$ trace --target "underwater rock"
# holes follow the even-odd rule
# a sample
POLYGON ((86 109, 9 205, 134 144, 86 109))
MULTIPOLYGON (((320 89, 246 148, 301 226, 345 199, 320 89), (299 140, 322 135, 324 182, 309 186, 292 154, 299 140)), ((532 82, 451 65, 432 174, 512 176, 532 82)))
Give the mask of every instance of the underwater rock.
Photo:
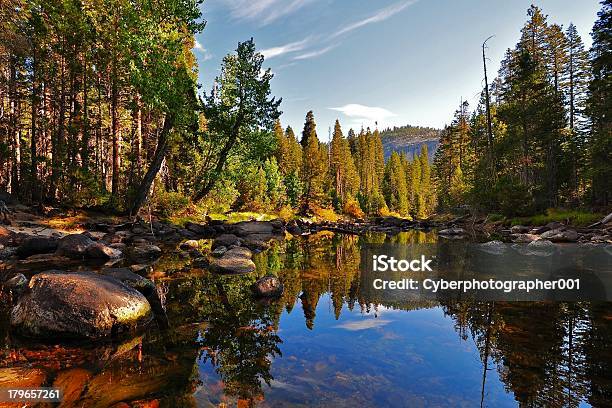
POLYGON ((256 281, 251 287, 252 290, 255 296, 260 297, 279 297, 283 294, 284 287, 278 278, 273 276, 265 276, 256 281))

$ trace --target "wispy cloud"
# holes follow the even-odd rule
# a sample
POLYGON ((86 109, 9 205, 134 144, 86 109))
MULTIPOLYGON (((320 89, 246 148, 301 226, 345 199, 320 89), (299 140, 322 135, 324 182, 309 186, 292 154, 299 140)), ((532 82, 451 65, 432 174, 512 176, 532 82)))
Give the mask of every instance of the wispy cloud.
POLYGON ((300 51, 304 49, 309 42, 309 38, 300 41, 294 42, 279 46, 266 49, 260 51, 263 56, 267 59, 273 58, 288 53, 300 51))
POLYGON ((359 331, 363 330, 374 329, 382 327, 390 323, 390 320, 376 319, 368 319, 364 320, 342 323, 333 327, 350 331, 359 331))
POLYGON ((400 12, 409 6, 417 2, 419 0, 409 0, 407 1, 400 2, 385 8, 381 9, 374 14, 368 17, 356 22, 349 25, 343 28, 332 34, 332 38, 350 32, 367 25, 384 21, 391 17, 400 12))
POLYGON ((338 44, 334 44, 321 49, 316 50, 304 53, 297 56, 292 59, 296 60, 302 60, 314 58, 323 55, 332 50, 338 46, 338 44))
POLYGON ((396 116, 397 115, 384 108, 380 107, 373 107, 357 104, 348 104, 341 107, 328 108, 342 113, 347 117, 357 119, 357 121, 363 120, 368 122, 377 121, 382 121, 388 118, 396 116))
POLYGON ((202 55, 201 60, 206 61, 212 59, 212 56, 198 40, 195 40, 194 46, 193 49, 198 52, 202 55))
POLYGON ((262 25, 266 25, 280 18, 292 14, 314 0, 295 0, 288 2, 285 0, 224 0, 230 10, 232 17, 241 20, 257 21, 262 25))

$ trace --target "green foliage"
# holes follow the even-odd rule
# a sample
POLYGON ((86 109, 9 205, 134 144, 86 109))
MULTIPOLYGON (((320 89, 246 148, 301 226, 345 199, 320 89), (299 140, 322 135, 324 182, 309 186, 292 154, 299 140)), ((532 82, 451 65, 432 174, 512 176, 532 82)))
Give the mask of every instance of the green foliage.
POLYGON ((604 214, 588 212, 589 211, 559 209, 552 208, 546 210, 546 213, 528 217, 521 217, 510 219, 510 225, 534 225, 538 226, 545 225, 552 222, 557 222, 568 223, 572 225, 583 226, 587 226, 601 220, 604 216, 604 214))
POLYGON ((185 210, 189 204, 189 198, 178 192, 166 191, 162 187, 156 190, 152 200, 153 205, 156 212, 165 217, 169 217, 185 210))

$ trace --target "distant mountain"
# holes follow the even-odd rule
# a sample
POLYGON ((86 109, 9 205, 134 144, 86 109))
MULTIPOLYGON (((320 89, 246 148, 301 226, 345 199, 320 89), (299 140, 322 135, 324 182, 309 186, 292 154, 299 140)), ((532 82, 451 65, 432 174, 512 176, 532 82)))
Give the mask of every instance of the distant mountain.
POLYGON ((389 158, 393 151, 404 152, 411 158, 413 154, 419 154, 423 144, 427 144, 430 162, 432 161, 437 148, 441 130, 433 128, 407 125, 407 126, 388 128, 381 132, 381 137, 384 151, 385 159, 389 158))

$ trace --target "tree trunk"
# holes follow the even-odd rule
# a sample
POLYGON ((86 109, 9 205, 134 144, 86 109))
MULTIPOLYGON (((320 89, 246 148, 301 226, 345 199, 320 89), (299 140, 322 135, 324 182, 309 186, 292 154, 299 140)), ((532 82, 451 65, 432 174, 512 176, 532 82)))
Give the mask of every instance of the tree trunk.
POLYGON ((140 209, 145 202, 147 198, 154 180, 161 167, 168 149, 169 134, 174 124, 174 118, 171 114, 165 117, 163 128, 159 136, 157 145, 152 162, 139 187, 136 192, 134 200, 130 210, 130 215, 137 215, 140 209))
POLYGON ((116 81, 116 73, 113 67, 113 73, 111 95, 111 127, 112 149, 112 170, 111 193, 113 197, 117 198, 119 183, 119 151, 118 128, 118 93, 116 81))
POLYGON ((37 128, 38 108, 40 101, 40 88, 37 77, 38 59, 35 51, 33 54, 32 67, 32 87, 31 110, 31 124, 30 147, 31 161, 30 170, 31 192, 31 200, 36 203, 39 199, 38 188, 39 190, 37 172, 37 128))

